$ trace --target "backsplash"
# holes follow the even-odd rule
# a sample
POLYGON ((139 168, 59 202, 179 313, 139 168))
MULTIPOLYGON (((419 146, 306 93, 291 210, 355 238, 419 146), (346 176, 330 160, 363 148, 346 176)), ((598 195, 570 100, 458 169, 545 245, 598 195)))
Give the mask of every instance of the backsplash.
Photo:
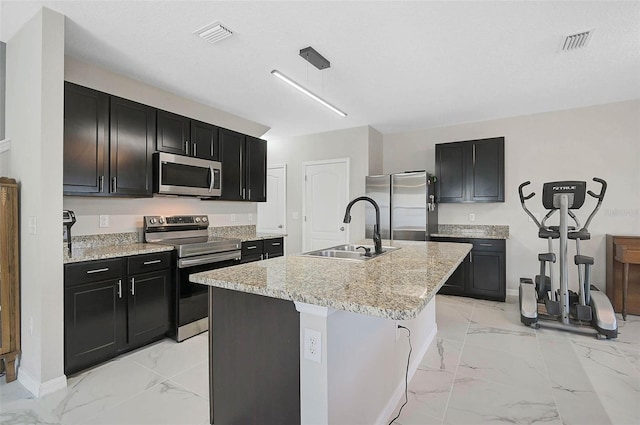
MULTIPOLYGON (((140 232, 126 232, 124 233, 110 233, 90 235, 84 235, 72 236, 72 245, 74 249, 80 249, 101 247, 103 246, 132 244, 141 242, 140 232)), ((63 243, 64 249, 67 249, 67 244, 63 243)))
POLYGON ((252 238, 256 236, 256 225, 242 225, 238 226, 230 226, 208 227, 209 235, 214 237, 247 239, 252 238))

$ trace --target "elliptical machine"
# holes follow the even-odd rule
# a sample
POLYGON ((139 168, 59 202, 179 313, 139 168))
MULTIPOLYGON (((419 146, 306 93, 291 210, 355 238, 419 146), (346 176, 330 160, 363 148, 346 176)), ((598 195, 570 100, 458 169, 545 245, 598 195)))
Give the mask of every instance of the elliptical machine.
POLYGON ((538 329, 540 319, 550 320, 554 327, 569 330, 574 330, 590 325, 597 331, 596 337, 616 338, 618 331, 616 316, 610 301, 606 295, 591 284, 591 267, 594 263, 594 258, 580 254, 580 241, 590 239, 588 227, 603 201, 607 186, 604 180, 597 178, 592 179, 602 185, 599 194, 586 190, 586 181, 560 181, 544 183, 542 199, 543 205, 548 211, 541 223, 525 205, 525 201, 535 196, 534 192, 525 196, 522 189, 531 182, 523 182, 518 189, 522 207, 539 229, 538 237, 548 240, 548 252, 539 254, 540 274, 535 277, 535 282, 528 278, 520 278, 519 299, 521 323, 538 329), (576 240, 576 254, 573 259, 578 269, 579 285, 577 293, 568 289, 568 265, 567 252, 568 240, 576 240), (597 204, 582 228, 573 210, 580 209, 584 203, 586 193, 597 199, 597 204), (559 239, 559 287, 554 279, 552 263, 556 263, 556 255, 553 251, 553 243, 555 239, 559 239), (546 226, 547 220, 559 210, 559 226, 546 226), (575 226, 567 226, 569 217, 575 222, 575 226), (545 274, 549 262, 549 277, 545 274), (538 311, 543 304, 545 312, 538 311))

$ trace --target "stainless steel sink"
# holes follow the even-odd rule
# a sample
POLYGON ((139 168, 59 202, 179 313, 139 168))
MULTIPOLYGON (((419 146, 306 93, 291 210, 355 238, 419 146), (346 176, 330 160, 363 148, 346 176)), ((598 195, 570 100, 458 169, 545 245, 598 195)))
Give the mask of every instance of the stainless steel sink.
POLYGON ((395 247, 382 247, 384 253, 376 255, 374 252, 373 246, 369 245, 343 244, 340 245, 320 250, 312 251, 300 254, 304 256, 311 256, 325 258, 329 258, 349 260, 360 261, 366 261, 376 258, 401 248, 395 247), (366 256, 365 252, 362 248, 358 249, 356 248, 360 246, 363 246, 371 250, 371 256, 366 256))

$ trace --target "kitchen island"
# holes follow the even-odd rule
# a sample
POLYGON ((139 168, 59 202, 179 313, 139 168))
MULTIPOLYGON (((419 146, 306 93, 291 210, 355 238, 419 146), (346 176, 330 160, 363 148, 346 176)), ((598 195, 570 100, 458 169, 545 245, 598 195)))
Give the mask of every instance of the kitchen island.
POLYGON ((398 329, 399 324, 410 330, 413 349, 409 374, 414 372, 436 333, 434 295, 471 250, 470 244, 395 241, 384 244, 401 248, 367 261, 351 261, 296 255, 194 274, 189 278, 194 282, 210 286, 209 333, 211 422, 216 424, 279 423, 385 423, 404 392, 404 378, 409 348, 406 329, 398 329))

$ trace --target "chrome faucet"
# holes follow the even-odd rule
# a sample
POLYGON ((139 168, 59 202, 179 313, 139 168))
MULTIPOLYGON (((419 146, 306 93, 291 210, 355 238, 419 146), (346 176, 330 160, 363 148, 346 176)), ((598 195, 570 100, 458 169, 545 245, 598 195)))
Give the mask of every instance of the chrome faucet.
POLYGON ((362 200, 370 202, 373 206, 375 210, 376 218, 376 223, 373 230, 373 236, 374 250, 376 255, 382 254, 382 243, 380 233, 379 231, 380 227, 380 212, 378 204, 374 200, 369 197, 364 196, 360 196, 351 201, 347 206, 343 222, 346 223, 351 223, 351 218, 350 211, 353 205, 357 202, 362 200))

